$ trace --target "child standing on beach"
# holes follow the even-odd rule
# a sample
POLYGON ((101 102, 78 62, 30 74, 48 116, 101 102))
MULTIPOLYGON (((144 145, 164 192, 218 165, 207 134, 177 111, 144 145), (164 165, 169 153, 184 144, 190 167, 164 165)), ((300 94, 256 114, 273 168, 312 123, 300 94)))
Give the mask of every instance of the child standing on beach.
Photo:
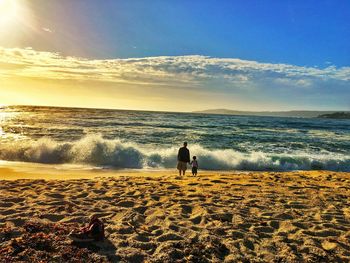
POLYGON ((198 166, 198 162, 196 156, 193 156, 193 159, 190 164, 191 164, 192 168, 192 175, 197 175, 198 166))

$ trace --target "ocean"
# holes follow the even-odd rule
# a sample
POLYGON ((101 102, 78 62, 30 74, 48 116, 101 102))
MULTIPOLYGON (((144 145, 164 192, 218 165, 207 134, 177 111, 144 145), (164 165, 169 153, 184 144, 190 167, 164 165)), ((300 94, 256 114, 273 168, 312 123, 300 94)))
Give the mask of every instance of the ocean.
POLYGON ((51 164, 71 164, 110 169, 154 169, 175 168, 178 148, 187 140, 191 155, 197 155, 200 170, 260 170, 273 171, 296 170, 321 170, 350 171, 350 121, 328 119, 244 116, 138 111, 25 106, 8 106, 0 108, 0 159, 6 161, 27 162, 51 164))

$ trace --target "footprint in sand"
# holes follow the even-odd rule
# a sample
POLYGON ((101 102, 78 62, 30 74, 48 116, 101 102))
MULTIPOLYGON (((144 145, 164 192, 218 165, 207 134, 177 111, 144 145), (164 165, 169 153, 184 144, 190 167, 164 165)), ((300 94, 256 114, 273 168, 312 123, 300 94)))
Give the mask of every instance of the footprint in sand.
POLYGON ((137 212, 141 214, 144 214, 148 208, 145 206, 140 206, 132 208, 137 212))
POLYGON ((304 234, 312 236, 323 237, 333 237, 341 235, 339 231, 331 230, 322 230, 320 231, 303 231, 304 234))
POLYGON ((282 213, 275 216, 276 219, 285 220, 290 220, 295 218, 291 215, 287 213, 282 213))
POLYGON ((310 227, 307 223, 303 222, 293 222, 292 225, 298 228, 304 229, 308 229, 310 227))
POLYGON ((268 226, 256 226, 258 227, 254 227, 253 230, 259 234, 262 233, 272 233, 276 230, 272 227, 268 226))
POLYGON ((212 180, 209 182, 216 183, 222 183, 226 184, 227 182, 220 180, 212 180))
POLYGON ((165 234, 164 234, 158 237, 157 240, 158 242, 175 241, 183 240, 183 237, 180 236, 176 234, 172 233, 167 233, 165 234))
POLYGON ((160 200, 160 196, 158 195, 150 195, 150 196, 153 200, 158 201, 160 200))
POLYGON ((15 227, 20 227, 24 225, 24 224, 27 220, 21 217, 16 217, 18 218, 12 218, 8 221, 11 222, 13 224, 14 224, 15 227))
POLYGON ((14 209, 9 209, 7 210, 1 211, 1 215, 9 215, 17 213, 18 211, 14 209))
POLYGON ((249 240, 248 241, 247 239, 243 241, 243 245, 247 248, 253 251, 254 251, 255 247, 253 242, 249 240))
POLYGON ((52 222, 57 222, 61 220, 65 217, 64 215, 54 214, 41 214, 40 217, 42 219, 47 219, 52 222))
POLYGON ((201 224, 205 222, 206 220, 206 215, 208 215, 208 211, 200 206, 196 206, 192 208, 190 219, 189 219, 192 223, 197 224, 201 224))
POLYGON ((141 242, 149 242, 150 240, 151 239, 147 236, 143 234, 137 234, 137 235, 133 237, 133 239, 141 242))
POLYGON ((82 193, 77 195, 76 198, 84 198, 88 196, 90 194, 86 192, 84 192, 82 193))
POLYGON ((187 205, 181 205, 182 212, 183 214, 187 214, 192 213, 192 207, 187 205))
POLYGON ((275 229, 279 229, 280 225, 279 221, 270 221, 268 224, 275 229))
POLYGON ((155 229, 157 230, 154 230, 150 233, 154 236, 160 236, 165 232, 161 229, 155 229))
POLYGON ((17 197, 19 198, 7 198, 3 201, 6 202, 20 203, 26 200, 24 199, 26 198, 21 198, 17 197))
POLYGON ((7 207, 5 208, 11 207, 15 205, 15 203, 11 202, 1 202, 0 205, 0 207, 7 207))
POLYGON ((284 205, 284 207, 288 209, 288 208, 301 209, 309 209, 307 208, 309 207, 304 204, 300 202, 293 201, 289 202, 290 203, 284 205))
POLYGON ((191 216, 190 221, 195 224, 200 224, 203 218, 203 217, 199 215, 197 216, 192 217, 191 216))
POLYGON ((323 223, 322 226, 327 229, 330 228, 330 229, 334 229, 342 231, 347 231, 348 229, 349 228, 341 225, 330 223, 323 223))
POLYGON ((214 220, 218 220, 218 221, 231 223, 233 219, 233 214, 228 212, 224 213, 214 213, 209 216, 214 220))
POLYGON ((129 208, 134 206, 134 202, 132 201, 121 201, 117 203, 116 206, 127 207, 129 208))
POLYGON ((120 234, 133 234, 135 231, 133 227, 131 226, 120 226, 116 228, 116 232, 120 234))
POLYGON ((231 234, 232 238, 235 239, 243 239, 245 236, 243 232, 237 231, 232 231, 231 234))
POLYGON ((230 177, 226 174, 221 174, 219 175, 221 179, 226 180, 231 180, 235 178, 231 177, 230 177))
POLYGON ((172 186, 168 186, 167 189, 170 190, 179 189, 181 188, 177 185, 170 185, 172 186))
POLYGON ((51 197, 57 199, 63 199, 65 196, 61 194, 57 193, 46 193, 45 195, 49 197, 51 197))

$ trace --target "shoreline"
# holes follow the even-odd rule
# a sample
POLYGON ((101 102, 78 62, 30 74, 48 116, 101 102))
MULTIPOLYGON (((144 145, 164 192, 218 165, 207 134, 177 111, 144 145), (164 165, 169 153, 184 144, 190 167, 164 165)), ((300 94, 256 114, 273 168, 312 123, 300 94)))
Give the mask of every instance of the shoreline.
MULTIPOLYGON (((132 176, 138 177, 136 176, 146 177, 148 176, 161 177, 165 174, 170 175, 174 177, 178 176, 178 172, 176 168, 172 169, 107 169, 78 165, 65 165, 57 164, 59 165, 37 163, 13 162, 2 161, 0 164, 0 180, 11 180, 26 179, 33 180, 37 179, 52 180, 63 180, 86 179, 95 179, 109 177, 132 176)), ((225 171, 201 170, 199 175, 207 175, 221 173, 219 174, 241 173, 243 174, 250 173, 250 171, 225 171)), ((190 167, 186 172, 186 176, 192 176, 190 167)))
MULTIPOLYGON (((0 180, 10 180, 27 179, 32 180, 36 179, 55 180, 93 179, 108 177, 133 176, 140 176, 144 177, 149 176, 161 177, 165 174, 175 177, 179 176, 176 168, 170 169, 163 168, 159 169, 113 169, 71 164, 48 164, 24 162, 0 161, 0 180)), ((325 174, 329 173, 350 174, 349 172, 326 170, 304 170, 272 171, 240 170, 199 170, 198 177, 219 174, 240 174, 244 175, 249 174, 262 174, 277 173, 288 174, 293 173, 310 174, 325 174)), ((190 167, 188 168, 185 176, 192 176, 190 167)))

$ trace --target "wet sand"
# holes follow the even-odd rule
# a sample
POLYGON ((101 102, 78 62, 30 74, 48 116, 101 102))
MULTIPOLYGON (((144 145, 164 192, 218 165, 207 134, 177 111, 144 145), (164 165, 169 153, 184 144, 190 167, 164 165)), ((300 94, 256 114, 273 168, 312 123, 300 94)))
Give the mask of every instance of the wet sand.
MULTIPOLYGON (((105 256, 105 260, 128 262, 334 262, 350 262, 350 173, 321 171, 269 172, 200 172, 198 177, 188 176, 180 177, 173 171, 142 172, 64 171, 45 169, 39 171, 7 167, 1 167, 0 174, 0 228, 8 227, 17 233, 24 233, 23 226, 28 221, 52 223, 61 225, 86 222, 89 215, 98 213, 105 222, 109 246, 102 242, 96 244, 102 250, 90 252, 105 256)), ((12 238, 2 239, 0 249, 8 246, 12 238)))

